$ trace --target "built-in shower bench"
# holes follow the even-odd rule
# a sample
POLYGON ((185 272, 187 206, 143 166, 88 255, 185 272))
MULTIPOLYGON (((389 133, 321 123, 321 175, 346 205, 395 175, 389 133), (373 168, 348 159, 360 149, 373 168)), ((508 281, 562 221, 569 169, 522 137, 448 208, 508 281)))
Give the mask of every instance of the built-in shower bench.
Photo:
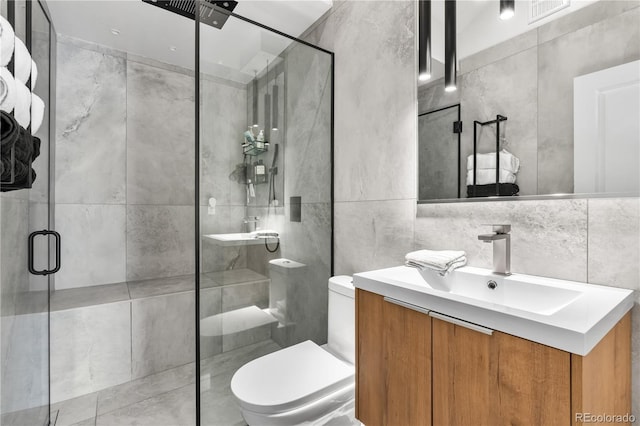
MULTIPOLYGON (((57 290, 51 294, 51 344, 52 402, 62 401, 195 361, 195 275, 175 277, 152 279, 70 289, 57 290)), ((244 310, 250 315, 267 308, 269 304, 269 278, 248 268, 200 274, 200 318, 232 319, 244 310)), ((202 358, 271 338, 271 323, 257 321, 255 327, 220 327, 220 333, 205 333, 200 339, 202 358)))

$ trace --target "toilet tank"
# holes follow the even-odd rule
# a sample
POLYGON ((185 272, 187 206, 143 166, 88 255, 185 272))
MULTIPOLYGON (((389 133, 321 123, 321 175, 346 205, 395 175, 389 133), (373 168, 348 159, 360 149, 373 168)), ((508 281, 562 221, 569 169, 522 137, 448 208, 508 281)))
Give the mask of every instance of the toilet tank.
POLYGON ((330 351, 355 365, 355 290, 353 285, 351 276, 336 276, 329 279, 328 288, 328 347, 330 351))

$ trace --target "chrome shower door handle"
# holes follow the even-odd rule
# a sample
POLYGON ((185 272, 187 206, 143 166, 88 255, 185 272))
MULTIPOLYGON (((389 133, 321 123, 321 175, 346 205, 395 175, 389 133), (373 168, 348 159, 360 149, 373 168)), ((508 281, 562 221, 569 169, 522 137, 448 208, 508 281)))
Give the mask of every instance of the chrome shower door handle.
POLYGON ((32 232, 29 236, 28 241, 28 269, 31 274, 36 275, 47 275, 55 273, 59 271, 61 266, 61 235, 55 231, 45 230, 32 232), (36 270, 34 266, 34 241, 37 235, 45 235, 43 236, 53 235, 55 239, 56 261, 56 266, 52 269, 36 270))

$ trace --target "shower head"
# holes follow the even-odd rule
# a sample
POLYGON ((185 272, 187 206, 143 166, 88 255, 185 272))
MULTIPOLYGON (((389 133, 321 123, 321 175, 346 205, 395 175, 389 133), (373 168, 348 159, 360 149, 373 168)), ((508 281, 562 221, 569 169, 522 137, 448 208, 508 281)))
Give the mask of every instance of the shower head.
MULTIPOLYGON (((222 1, 204 0, 200 0, 200 22, 204 23, 219 29, 222 29, 228 18, 237 5, 237 1, 227 0, 222 1)), ((196 0, 141 0, 144 2, 164 9, 188 18, 194 20, 195 18, 196 0)))

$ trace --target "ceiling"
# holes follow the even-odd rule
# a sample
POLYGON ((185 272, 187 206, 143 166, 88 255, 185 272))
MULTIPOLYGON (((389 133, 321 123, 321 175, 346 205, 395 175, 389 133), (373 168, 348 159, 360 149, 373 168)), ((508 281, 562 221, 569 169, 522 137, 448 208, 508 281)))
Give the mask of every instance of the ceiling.
MULTIPOLYGON (((58 34, 88 41, 119 50, 189 69, 194 69, 195 53, 194 32, 195 26, 192 20, 137 0, 49 0, 48 5, 58 34)), ((247 83, 290 44, 291 40, 232 17, 227 22, 222 30, 203 25, 201 29, 201 70, 206 73, 242 83, 247 83)), ((499 0, 457 0, 457 56, 459 60, 594 2, 596 0, 572 0, 570 7, 530 25, 527 10, 530 0, 516 0, 516 16, 508 21, 498 20, 499 0)), ((235 13, 296 37, 300 35, 332 7, 332 0, 239 0, 235 13)), ((442 76, 444 52, 444 0, 432 0, 432 33, 433 77, 426 85, 442 76)))
MULTIPOLYGON (((194 69, 195 54, 194 21, 138 0, 49 0, 48 4, 56 30, 61 35, 84 40, 111 48, 189 69, 194 69)), ((203 72, 242 83, 247 83, 290 44, 291 40, 235 18, 230 17, 222 30, 205 25, 201 25, 200 61, 203 72)), ((332 0, 240 0, 234 12, 295 37, 300 35, 332 6, 332 0)))

